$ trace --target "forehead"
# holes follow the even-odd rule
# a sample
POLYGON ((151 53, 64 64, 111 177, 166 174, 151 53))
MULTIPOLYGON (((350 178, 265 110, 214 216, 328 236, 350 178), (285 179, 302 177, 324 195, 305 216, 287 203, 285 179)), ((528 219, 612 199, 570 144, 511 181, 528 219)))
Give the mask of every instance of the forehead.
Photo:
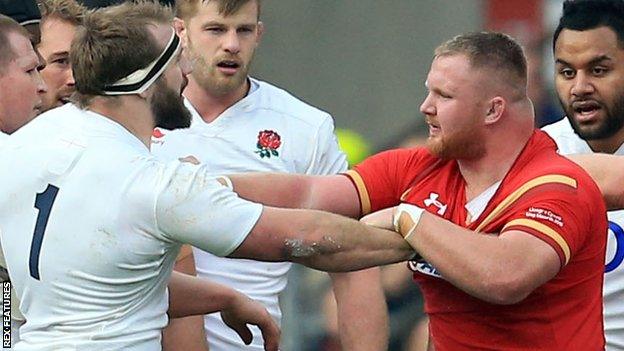
POLYGON ((582 62, 593 59, 599 56, 613 56, 624 53, 624 51, 619 47, 616 33, 608 27, 599 27, 594 29, 579 31, 567 29, 562 30, 555 44, 555 55, 557 59, 562 59, 568 62, 582 62))
POLYGON ((41 26, 41 42, 38 47, 42 52, 42 54, 46 55, 51 53, 51 51, 68 51, 76 31, 77 27, 71 23, 57 18, 51 18, 44 20, 41 26))
POLYGON ((229 15, 227 17, 220 13, 219 12, 219 3, 216 1, 204 0, 199 3, 196 14, 191 20, 197 20, 201 22, 208 22, 213 21, 217 22, 240 23, 253 23, 257 22, 258 14, 258 6, 256 1, 249 1, 239 8, 236 12, 229 15))
POLYGON ((458 89, 474 81, 475 75, 475 70, 472 68, 468 58, 465 55, 457 54, 455 55, 449 55, 439 56, 434 59, 431 65, 431 68, 427 77, 427 84, 430 88, 434 86, 441 88, 447 88, 458 89))
POLYGON ((38 65, 39 60, 35 52, 29 39, 26 37, 16 32, 10 32, 7 36, 12 48, 15 55, 14 61, 21 67, 25 67, 31 65, 38 65))

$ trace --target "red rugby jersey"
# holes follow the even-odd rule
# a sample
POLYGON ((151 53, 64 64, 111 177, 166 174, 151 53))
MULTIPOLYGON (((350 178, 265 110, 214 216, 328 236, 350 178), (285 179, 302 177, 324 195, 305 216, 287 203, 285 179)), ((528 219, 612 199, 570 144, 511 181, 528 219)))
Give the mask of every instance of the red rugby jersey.
POLYGON ((478 299, 453 286, 437 273, 435 268, 425 262, 409 264, 415 270, 414 279, 420 286, 425 297, 425 308, 430 317, 430 331, 436 350, 603 350, 602 287, 607 225, 605 205, 599 190, 591 178, 580 167, 556 153, 556 145, 544 132, 536 131, 530 139, 481 215, 473 222, 467 223, 465 184, 456 161, 436 158, 423 148, 387 151, 371 157, 347 173, 359 191, 363 214, 407 202, 423 208, 456 224, 479 232, 504 234, 508 229, 520 230, 539 238, 551 246, 559 256, 562 267, 555 277, 532 292, 525 300, 513 305, 496 305, 478 299))

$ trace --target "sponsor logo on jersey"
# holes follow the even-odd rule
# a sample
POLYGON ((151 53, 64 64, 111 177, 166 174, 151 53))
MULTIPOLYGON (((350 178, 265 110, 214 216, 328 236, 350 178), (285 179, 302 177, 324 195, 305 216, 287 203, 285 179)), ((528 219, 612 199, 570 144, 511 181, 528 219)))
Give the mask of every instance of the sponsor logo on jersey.
POLYGON ((432 192, 429 194, 429 198, 424 200, 425 207, 434 206, 438 209, 437 212, 438 215, 444 215, 447 209, 447 204, 445 204, 441 203, 438 199, 439 198, 439 194, 432 192))
POLYGON ((561 216, 549 210, 535 207, 530 207, 525 213, 526 218, 545 220, 555 224, 560 227, 563 227, 564 224, 561 216))
POLYGON ((259 132, 256 147, 257 145, 257 149, 255 152, 262 158, 272 158, 270 156, 279 157, 279 153, 277 150, 282 144, 280 135, 276 132, 272 130, 264 130, 259 132))
POLYGON ((408 268, 414 272, 418 272, 427 275, 438 278, 443 278, 441 274, 437 271, 437 269, 427 262, 425 261, 419 261, 412 260, 408 261, 408 268))

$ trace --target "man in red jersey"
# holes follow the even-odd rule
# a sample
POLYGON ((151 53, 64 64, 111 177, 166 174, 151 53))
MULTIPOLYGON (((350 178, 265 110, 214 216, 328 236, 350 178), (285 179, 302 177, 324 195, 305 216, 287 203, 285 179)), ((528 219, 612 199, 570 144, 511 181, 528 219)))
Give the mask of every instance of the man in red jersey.
POLYGON ((526 62, 521 46, 504 34, 483 32, 460 35, 438 47, 426 83, 429 93, 421 107, 430 129, 427 148, 388 151, 371 157, 344 176, 319 177, 266 174, 261 176, 269 186, 260 186, 254 175, 232 175, 233 187, 241 196, 278 206, 316 208, 356 217, 401 204, 397 216, 398 228, 422 259, 409 264, 425 296, 432 340, 436 350, 514 349, 533 350, 602 350, 604 346, 601 297, 605 244, 606 220, 605 209, 599 189, 581 168, 557 154, 554 141, 533 126, 533 106, 526 94, 526 62))

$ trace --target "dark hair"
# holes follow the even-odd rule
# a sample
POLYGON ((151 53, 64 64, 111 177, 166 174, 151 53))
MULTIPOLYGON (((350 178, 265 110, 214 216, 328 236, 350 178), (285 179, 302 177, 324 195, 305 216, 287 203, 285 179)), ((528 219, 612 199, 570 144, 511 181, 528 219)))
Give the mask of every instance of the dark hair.
POLYGON ((567 29, 581 31, 593 29, 604 26, 609 28, 614 31, 617 36, 619 46, 624 47, 624 0, 566 0, 563 5, 563 12, 558 25, 554 33, 553 42, 553 49, 560 33, 563 29, 567 29))

